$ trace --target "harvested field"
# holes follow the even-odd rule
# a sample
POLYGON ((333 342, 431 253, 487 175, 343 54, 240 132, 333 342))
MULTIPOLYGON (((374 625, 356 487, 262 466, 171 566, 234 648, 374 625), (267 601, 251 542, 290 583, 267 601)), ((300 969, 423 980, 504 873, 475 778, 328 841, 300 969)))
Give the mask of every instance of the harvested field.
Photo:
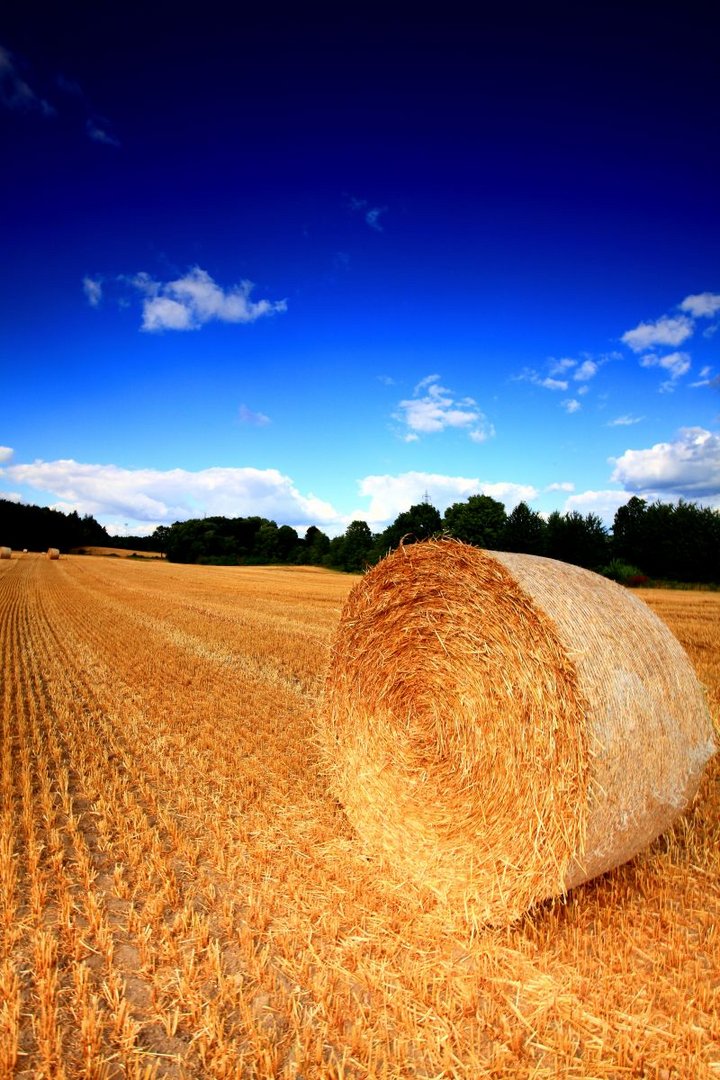
MULTIPOLYGON (((332 633, 353 578, 313 569, 184 567, 151 560, 25 557, 0 562, 1 739, 0 744, 0 1077, 459 1077, 639 1077, 690 1080, 720 1077, 720 766, 712 761, 691 811, 635 860, 534 910, 508 929, 483 929, 385 881, 360 849, 318 766, 313 720, 332 633)), ((720 594, 641 592, 680 638, 706 687, 715 724, 720 720, 720 594)))

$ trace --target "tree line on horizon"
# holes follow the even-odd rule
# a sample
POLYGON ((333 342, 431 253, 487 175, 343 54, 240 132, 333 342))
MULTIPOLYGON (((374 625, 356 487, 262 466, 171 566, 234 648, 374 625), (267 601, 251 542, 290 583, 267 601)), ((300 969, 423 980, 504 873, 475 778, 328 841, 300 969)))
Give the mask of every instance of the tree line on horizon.
POLYGON ((63 551, 93 546, 113 546, 141 552, 160 551, 173 562, 224 565, 314 565, 359 574, 402 543, 411 543, 442 534, 483 548, 541 555, 597 571, 628 584, 641 584, 648 579, 720 584, 720 511, 683 501, 676 503, 650 502, 635 496, 617 510, 611 530, 606 529, 598 515, 555 511, 546 518, 522 501, 508 514, 502 502, 485 495, 474 495, 447 508, 443 515, 426 498, 402 513, 384 531, 373 533, 365 520, 353 520, 342 535, 331 538, 316 526, 310 526, 302 539, 294 528, 259 516, 231 518, 216 515, 158 527, 150 537, 113 537, 92 517, 0 499, 0 543, 16 549, 45 550, 53 545, 63 551))

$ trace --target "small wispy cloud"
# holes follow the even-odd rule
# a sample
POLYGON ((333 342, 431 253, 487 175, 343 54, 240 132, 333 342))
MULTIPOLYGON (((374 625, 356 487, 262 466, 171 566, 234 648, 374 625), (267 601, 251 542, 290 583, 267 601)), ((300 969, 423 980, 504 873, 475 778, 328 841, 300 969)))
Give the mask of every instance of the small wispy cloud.
POLYGON ((101 278, 92 278, 87 276, 83 278, 83 290, 87 299, 89 304, 93 307, 97 307, 101 303, 103 291, 102 282, 101 278))
POLYGON ((15 453, 12 448, 5 446, 0 446, 0 465, 10 461, 15 453))
POLYGON ((575 484, 571 482, 553 482, 545 487, 544 491, 548 493, 558 491, 569 493, 575 491, 575 484))
POLYGON ((351 209, 355 212, 361 213, 369 227, 379 232, 383 232, 383 227, 380 221, 380 217, 388 211, 388 206, 371 206, 368 200, 350 196, 348 202, 351 209))
POLYGON ((698 388, 707 387, 720 388, 720 375, 713 376, 713 368, 710 366, 704 366, 699 373, 699 377, 697 381, 690 383, 691 388, 698 388))
MULTIPOLYGON (((514 377, 516 381, 527 381, 532 384, 551 391, 567 392, 572 382, 579 383, 574 389, 575 394, 581 396, 587 394, 589 390, 588 383, 592 380, 609 357, 594 359, 587 356, 580 360, 567 357, 558 359, 552 357, 548 360, 545 374, 527 366, 519 375, 514 377)), ((572 412, 580 408, 580 403, 573 398, 561 403, 566 410, 572 412)))
POLYGON ((253 411, 247 405, 243 404, 239 406, 238 417, 241 423, 252 426, 259 427, 268 426, 271 422, 271 418, 260 412, 253 411))
POLYGON ((254 301, 249 298, 254 284, 246 280, 228 289, 221 288, 204 269, 195 266, 182 277, 166 283, 159 282, 143 272, 124 280, 143 294, 143 315, 141 329, 150 332, 169 330, 197 330, 210 321, 219 321, 229 323, 252 323, 263 317, 286 311, 288 306, 285 300, 274 301, 264 300, 254 301))
POLYGON ((552 391, 567 391, 569 384, 568 379, 558 379, 551 373, 562 374, 563 368, 558 369, 557 365, 553 365, 550 375, 543 376, 535 369, 527 367, 523 369, 519 375, 513 376, 513 381, 526 381, 530 383, 552 391))
POLYGON ((644 417, 636 417, 630 414, 625 414, 607 422, 607 426, 611 427, 626 426, 631 426, 644 420, 644 417))
POLYGON ((88 118, 85 128, 87 136, 94 141, 109 146, 118 147, 121 145, 119 140, 107 131, 107 121, 99 121, 92 118, 88 118), (103 126, 100 126, 102 122, 103 126))
POLYGON ((568 414, 573 414, 581 410, 582 406, 580 402, 574 398, 566 399, 561 402, 562 406, 568 414))
POLYGON ((641 357, 640 365, 647 368, 658 367, 668 373, 670 377, 661 384, 660 391, 665 393, 674 391, 677 380, 689 371, 691 364, 689 355, 684 352, 675 352, 661 356, 651 354, 641 357))
POLYGON ((16 61, 10 51, 0 45, 0 104, 11 110, 24 111, 36 111, 47 117, 54 116, 56 111, 52 105, 43 98, 38 95, 20 75, 16 61))
POLYGON ((495 435, 494 427, 487 419, 472 397, 457 398, 451 390, 441 385, 439 375, 434 374, 426 377, 417 384, 411 398, 400 401, 394 418, 405 425, 404 441, 417 442, 421 436, 440 433, 450 428, 465 430, 472 441, 482 443, 495 435))

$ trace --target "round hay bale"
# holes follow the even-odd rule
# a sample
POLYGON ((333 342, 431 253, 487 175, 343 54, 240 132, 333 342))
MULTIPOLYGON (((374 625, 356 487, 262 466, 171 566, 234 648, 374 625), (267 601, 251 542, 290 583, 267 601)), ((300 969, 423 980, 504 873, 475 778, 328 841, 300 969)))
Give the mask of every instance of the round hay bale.
POLYGON ((319 733, 333 789, 367 851, 381 857, 396 882, 410 881, 488 922, 507 924, 539 900, 556 895, 631 858, 669 826, 695 794, 703 768, 716 749, 705 697, 685 653, 663 622, 632 593, 586 569, 535 556, 487 552, 447 539, 401 547, 366 574, 347 598, 337 631, 319 715, 319 733))
POLYGON ((47 558, 51 560, 56 560, 60 558, 60 554, 59 549, 50 547, 47 552, 47 558))
POLYGON ((0 546, 0 559, 10 559, 12 554, 11 548, 6 546, 0 546))

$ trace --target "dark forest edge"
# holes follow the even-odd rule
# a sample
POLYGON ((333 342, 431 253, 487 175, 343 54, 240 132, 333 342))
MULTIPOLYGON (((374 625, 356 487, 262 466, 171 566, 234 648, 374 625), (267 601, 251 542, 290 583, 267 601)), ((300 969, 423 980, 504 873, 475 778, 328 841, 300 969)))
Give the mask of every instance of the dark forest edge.
POLYGON ((662 582, 720 585, 720 511, 683 501, 673 504, 633 497, 615 513, 612 530, 606 529, 597 515, 555 511, 545 518, 521 501, 509 515, 501 502, 483 494, 450 505, 443 515, 426 500, 412 506, 381 533, 373 533, 365 521, 355 519, 341 536, 331 538, 313 525, 302 539, 293 527, 261 517, 205 517, 158 527, 150 537, 113 537, 92 517, 0 499, 0 544, 19 550, 43 551, 54 545, 63 552, 89 547, 117 547, 138 552, 161 552, 173 562, 218 565, 314 565, 358 574, 399 545, 443 534, 488 549, 542 555, 595 570, 628 586, 662 582))

